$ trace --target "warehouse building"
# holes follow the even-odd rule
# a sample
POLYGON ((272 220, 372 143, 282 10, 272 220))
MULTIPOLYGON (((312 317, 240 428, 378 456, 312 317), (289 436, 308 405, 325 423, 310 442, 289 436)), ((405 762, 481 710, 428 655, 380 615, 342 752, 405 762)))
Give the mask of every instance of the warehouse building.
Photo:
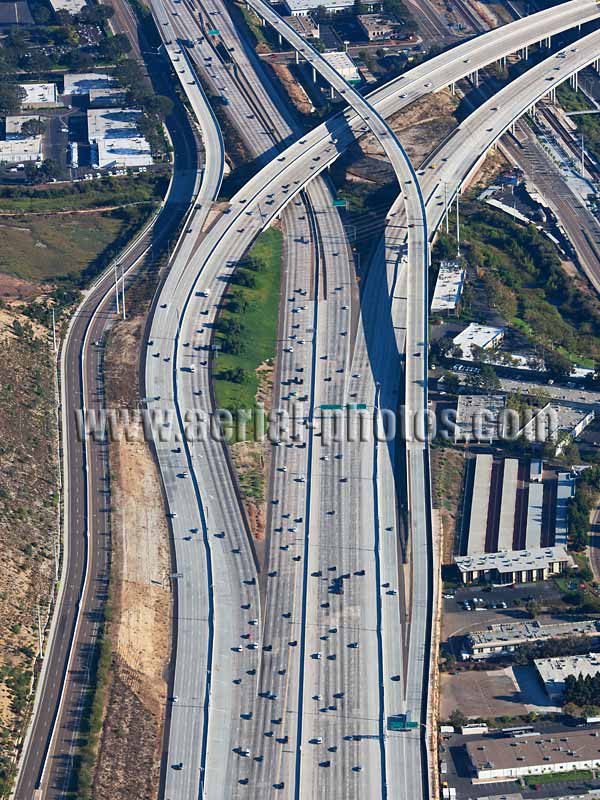
POLYGON ((506 623, 490 625, 483 629, 469 632, 465 640, 465 647, 461 655, 464 660, 475 659, 480 659, 509 654, 515 651, 519 646, 552 639, 559 639, 574 636, 586 636, 592 638, 600 638, 600 621, 593 620, 587 621, 574 621, 544 624, 538 621, 533 621, 506 623))
POLYGON ((476 459, 474 481, 473 486, 467 550, 469 555, 474 554, 484 553, 486 542, 488 512, 493 461, 493 456, 489 454, 477 454, 476 459))
POLYGON ((472 323, 453 339, 453 344, 461 349, 462 353, 462 357, 466 360, 473 360, 474 358, 472 350, 475 346, 485 350, 494 348, 504 339, 505 328, 482 325, 477 323, 472 323))
POLYGON ((532 548, 539 547, 542 539, 542 520, 543 508, 544 486, 542 482, 530 482, 529 487, 527 511, 526 538, 526 548, 532 548))
POLYGON ((431 313, 437 313, 455 311, 462 294, 466 274, 465 270, 458 261, 441 261, 431 305, 431 313))
POLYGON ((308 15, 319 8, 325 8, 328 13, 335 13, 343 10, 352 8, 354 5, 354 0, 284 0, 284 4, 291 16, 304 16, 308 15))
POLYGON ((464 744, 474 774, 473 783, 497 782, 517 779, 521 777, 593 769, 600 766, 600 729, 577 729, 564 732, 548 734, 535 733, 530 736, 514 738, 488 736, 464 744))
POLYGON ((314 21, 310 14, 305 15, 300 15, 284 17, 284 20, 300 35, 307 39, 318 39, 320 34, 320 27, 318 23, 314 21))
POLYGON ((498 551, 511 551, 513 547, 515 523, 518 477, 519 463, 518 459, 505 459, 504 466, 500 512, 498 543, 498 551))
POLYGON ((25 83, 20 85, 25 92, 25 96, 21 103, 22 108, 50 108, 59 107, 57 87, 55 83, 25 83))
POLYGON ((497 585, 505 585, 543 581, 563 571, 572 564, 572 560, 564 547, 551 547, 549 548, 533 548, 528 550, 490 553, 482 552, 471 552, 466 556, 455 556, 454 561, 463 583, 469 583, 483 579, 497 585))
POLYGON ((549 698, 557 705, 561 703, 565 688, 565 679, 570 675, 577 677, 596 676, 600 671, 600 653, 588 653, 590 654, 548 658, 534 659, 535 666, 549 698))
POLYGON ((398 33, 401 26, 397 19, 393 17, 381 14, 359 14, 357 18, 358 23, 369 41, 378 41, 387 40, 395 38, 398 33))
POLYGON ((73 15, 77 14, 86 6, 85 0, 50 0, 50 4, 55 12, 61 11, 65 11, 73 15))
POLYGON ((491 443, 501 437, 504 429, 504 411, 507 399, 502 395, 466 395, 460 394, 458 398, 456 420, 456 426, 454 430, 454 442, 484 442, 491 443))
POLYGON ((101 168, 113 166, 128 167, 143 166, 153 164, 149 142, 139 133, 137 122, 141 116, 142 112, 138 110, 126 109, 89 109, 87 113, 88 137, 92 152, 92 164, 101 168))
POLYGON ((567 545, 568 537, 568 506, 570 498, 574 495, 575 489, 575 482, 570 473, 558 473, 556 501, 555 545, 567 545))
POLYGON ((89 95, 91 90, 106 89, 112 88, 118 85, 116 79, 106 73, 95 73, 72 73, 64 75, 64 94, 71 96, 89 95))
POLYGON ((350 57, 347 52, 339 51, 325 52, 323 56, 327 62, 331 65, 342 78, 351 83, 357 83, 361 80, 359 71, 350 57))

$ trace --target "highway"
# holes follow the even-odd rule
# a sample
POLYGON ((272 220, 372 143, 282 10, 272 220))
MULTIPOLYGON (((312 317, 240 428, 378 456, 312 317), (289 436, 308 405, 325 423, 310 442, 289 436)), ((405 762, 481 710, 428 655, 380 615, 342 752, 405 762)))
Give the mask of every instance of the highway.
MULTIPOLYGON (((384 270, 376 271, 365 292, 370 292, 375 300, 362 303, 365 320, 357 322, 354 309, 353 324, 357 327, 356 340, 347 349, 339 347, 343 306, 353 307, 347 296, 352 294, 349 287, 343 297, 346 302, 332 303, 329 311, 332 284, 343 286, 343 280, 338 285, 336 278, 350 276, 348 254, 342 245, 345 241, 337 213, 331 211, 331 195, 326 186, 313 204, 313 211, 300 214, 295 197, 309 181, 337 157, 339 153, 358 134, 364 132, 364 121, 349 110, 320 126, 275 158, 269 131, 245 122, 249 138, 253 138, 257 148, 262 147, 267 165, 232 200, 229 213, 219 218, 198 243, 198 236, 205 223, 214 196, 215 175, 205 174, 202 187, 204 194, 195 219, 190 224, 191 234, 184 235, 177 269, 171 268, 168 293, 165 289, 157 306, 157 341, 164 352, 172 355, 152 356, 147 360, 156 367, 147 367, 147 395, 167 400, 173 395, 180 410, 210 410, 207 369, 186 370, 192 346, 205 347, 198 324, 199 318, 208 332, 218 299, 215 287, 223 287, 221 278, 228 278, 227 260, 237 261, 258 233, 278 213, 291 202, 285 220, 298 232, 303 245, 306 237, 306 250, 312 254, 299 256, 298 263, 290 274, 297 276, 300 284, 307 284, 304 288, 313 292, 310 301, 303 302, 303 316, 314 318, 313 330, 317 334, 314 343, 307 337, 306 341, 317 348, 307 357, 307 364, 312 363, 312 379, 306 378, 305 390, 311 394, 313 412, 318 402, 328 402, 330 397, 345 397, 352 380, 346 375, 328 387, 325 379, 333 376, 323 372, 325 364, 318 353, 336 353, 338 349, 341 364, 351 364, 352 375, 354 373, 354 364, 362 364, 367 374, 372 369, 376 377, 366 378, 356 394, 374 406, 393 408, 397 394, 392 366, 396 362, 388 357, 404 336, 403 329, 406 328, 406 352, 414 355, 408 359, 406 405, 410 410, 426 409, 425 375, 426 375, 426 271, 418 266, 427 258, 425 248, 409 246, 409 252, 416 255, 408 285, 412 287, 412 302, 408 306, 402 301, 401 283, 397 283, 403 272, 396 265, 393 270, 391 302, 380 296, 378 282, 388 280, 384 270), (314 263, 326 264, 322 271, 321 290, 327 285, 327 302, 316 305, 314 279, 310 289, 308 276, 314 263), (370 308, 392 314, 395 328, 388 331, 379 345, 373 332, 382 318, 371 315, 370 308), (312 220, 311 225, 322 223, 320 217, 330 217, 328 224, 334 227, 328 232, 320 229, 307 230, 306 222, 312 220), (193 297, 189 289, 193 282, 189 276, 200 277, 193 291, 205 291, 206 288, 211 292, 209 297, 193 297), (328 241, 333 244, 319 255, 318 242, 328 241), (322 381, 326 390, 321 394, 313 390, 316 381, 322 381), (170 278, 180 270, 180 278, 170 278), (167 309, 160 308, 166 301, 167 309)), ((298 476, 307 476, 304 482, 284 480, 285 472, 273 471, 273 498, 280 497, 282 491, 290 492, 289 507, 305 508, 304 518, 311 521, 310 535, 304 537, 302 544, 311 566, 292 569, 288 586, 291 587, 291 595, 281 591, 275 609, 283 603, 283 596, 294 598, 294 603, 302 603, 298 610, 302 635, 305 636, 303 647, 287 648, 295 653, 291 660, 295 672, 285 682, 287 697, 299 697, 297 708, 303 712, 297 715, 296 734, 319 729, 326 714, 316 715, 308 712, 305 700, 314 696, 331 696, 331 686, 339 686, 341 678, 331 676, 328 679, 321 668, 322 661, 335 664, 335 670, 347 670, 347 656, 331 662, 327 659, 309 659, 313 646, 323 646, 314 638, 320 622, 311 623, 321 613, 311 603, 315 603, 313 592, 306 591, 313 565, 322 564, 329 571, 329 561, 325 546, 318 547, 319 537, 326 541, 347 531, 348 520, 364 520, 364 526, 355 529, 350 526, 349 537, 360 537, 364 531, 364 542, 359 538, 350 539, 356 542, 356 553, 348 560, 361 571, 359 555, 365 550, 375 551, 373 573, 365 576, 368 589, 347 589, 349 602, 342 605, 337 615, 355 613, 364 597, 364 617, 359 628, 373 630, 375 641, 367 647, 363 644, 351 655, 359 657, 352 669, 353 678, 342 672, 335 672, 354 688, 350 695, 363 691, 362 707, 345 710, 336 723, 322 723, 328 726, 334 725, 332 736, 344 728, 351 717, 364 719, 363 712, 381 734, 381 726, 386 708, 397 712, 402 699, 395 693, 401 682, 397 680, 379 697, 373 695, 371 682, 364 692, 365 676, 375 670, 380 679, 384 674, 391 676, 405 673, 398 667, 402 654, 400 648, 393 647, 389 653, 386 642, 397 640, 399 605, 388 610, 385 606, 388 593, 382 598, 375 582, 381 577, 382 563, 386 568, 395 563, 391 558, 398 546, 390 544, 392 537, 381 539, 381 519, 396 519, 395 502, 389 505, 396 456, 393 447, 370 447, 363 453, 360 448, 341 452, 342 459, 334 459, 336 466, 350 457, 358 468, 351 470, 363 484, 369 475, 370 492, 351 492, 346 507, 342 479, 346 476, 324 466, 331 461, 323 461, 311 433, 306 448, 276 448, 297 456, 298 476), (340 499, 340 509, 348 509, 346 518, 336 509, 336 514, 329 516, 327 507, 332 497, 340 499), (367 654, 379 648, 380 657, 377 664, 367 654), (340 513, 331 534, 326 526, 340 513), (301 690, 299 685, 304 670, 308 675, 301 690), (315 691, 312 686, 323 686, 323 692, 315 691), (308 727, 318 718, 317 728, 308 727), (305 660, 296 653, 304 652, 305 660), (314 485, 313 493, 306 490, 314 485), (306 715, 306 725, 301 716, 306 715)), ((195 650, 190 648, 182 662, 187 663, 187 673, 182 673, 184 690, 175 705, 178 716, 181 710, 180 740, 169 741, 169 764, 183 762, 184 758, 175 757, 175 750, 181 749, 187 759, 186 736, 197 737, 196 741, 218 744, 213 760, 205 763, 211 777, 211 786, 222 787, 224 796, 234 796, 243 789, 233 785, 234 776, 241 774, 239 764, 248 764, 244 757, 230 755, 223 759, 222 743, 242 736, 242 728, 251 728, 238 721, 228 734, 226 722, 234 717, 231 703, 233 627, 239 626, 243 616, 239 608, 232 608, 242 595, 239 593, 247 591, 240 606, 252 602, 252 610, 258 620, 262 617, 256 588, 256 568, 223 447, 219 457, 212 443, 194 447, 183 445, 181 453, 172 453, 175 448, 162 447, 163 478, 170 508, 178 507, 178 517, 173 519, 177 570, 181 561, 186 565, 178 588, 178 599, 185 585, 201 616, 189 618, 190 628, 219 631, 219 642, 214 645, 219 653, 217 676, 213 679, 214 692, 220 699, 214 705, 216 713, 208 725, 214 725, 220 732, 211 737, 203 727, 195 724, 200 716, 206 723, 205 706, 203 699, 210 690, 207 673, 201 678, 200 694, 194 692, 190 703, 181 702, 196 679, 194 663, 204 664, 208 668, 207 644, 212 636, 208 634, 202 643, 204 654, 197 663, 193 661, 195 650), (211 592, 218 597, 233 598, 223 606, 223 620, 209 619, 216 612, 216 603, 211 611, 210 588, 207 577, 214 556, 218 556, 219 569, 214 573, 216 581, 211 592), (225 539, 213 535, 222 531, 235 531, 234 548, 225 546, 225 539), (214 455, 216 463, 210 475, 207 469, 197 469, 201 459, 208 459, 212 468, 214 455), (181 465, 186 463, 189 478, 177 478, 182 472, 181 465), (223 494, 216 495, 215 485, 224 485, 223 494), (187 540, 191 528, 199 528, 192 538, 187 540), (226 640, 232 641, 228 652, 226 640), (229 776, 226 780, 221 780, 224 773, 229 776), (226 725, 222 734, 221 723, 226 725), (190 498, 195 495, 195 503, 190 498)), ((421 95, 448 85, 476 68, 573 25, 599 16, 597 4, 578 0, 478 37, 409 72, 377 91, 368 99, 386 116, 418 98, 421 95)), ((392 770, 397 769, 398 760, 390 755, 398 745, 396 741, 407 743, 408 737, 388 737, 392 741, 382 755, 380 744, 372 745, 373 739, 362 740, 348 745, 350 752, 332 760, 332 766, 320 768, 318 750, 314 750, 314 757, 302 757, 302 760, 311 761, 310 767, 303 767, 300 775, 298 766, 300 743, 306 751, 305 742, 297 741, 290 747, 283 741, 280 750, 285 747, 286 755, 282 760, 294 764, 288 768, 298 792, 301 785, 304 796, 316 786, 318 792, 324 787, 325 796, 338 794, 351 797, 356 790, 347 781, 362 777, 360 772, 352 772, 353 761, 368 761, 369 767, 364 777, 370 781, 374 770, 379 770, 377 780, 382 781, 384 773, 389 773, 393 782, 396 779, 392 770)), ((421 513, 413 512, 413 497, 427 499, 428 475, 422 461, 427 455, 421 443, 411 443, 408 448, 410 522, 423 532, 427 525, 421 513)), ((426 624, 421 624, 427 612, 426 605, 411 602, 411 625, 408 627, 409 647, 412 654, 422 652, 426 624)), ((186 762, 186 769, 168 771, 169 780, 183 780, 190 787, 199 781, 203 758, 206 761, 208 743, 200 747, 200 755, 191 754, 193 761, 186 762)), ((425 564, 427 536, 420 534, 411 536, 413 547, 413 581, 419 575, 419 564, 425 564)), ((256 708, 254 675, 243 679, 240 696, 234 703, 256 708)), ((193 67, 184 48, 166 45, 175 70, 193 67)), ((422 698, 422 685, 411 688, 410 669, 404 691, 406 707, 413 707, 422 698)), ((361 104, 361 112, 367 123, 375 124, 382 139, 388 139, 387 127, 372 112, 361 104)), ((248 664, 250 670, 259 662, 255 650, 246 647, 240 655, 240 670, 248 664)), ((389 251, 395 254, 389 262, 398 263, 399 232, 388 226, 389 251)), ((267 623, 268 616, 264 619, 264 641, 271 637, 282 636, 283 623, 267 623)), ((346 539, 338 538, 336 558, 342 563, 346 559, 346 539)), ((289 360, 289 368, 282 367, 282 376, 292 374, 296 370, 296 360, 281 356, 283 365, 289 360)), ((399 586, 399 570, 394 568, 391 581, 381 581, 391 586, 399 586)), ((208 170, 220 171, 220 159, 207 159, 208 170)), ((405 786, 402 792, 418 795, 421 791, 417 786, 405 786)), ((282 129, 284 138, 293 137, 293 129, 288 125, 282 129)), ((252 68, 250 74, 255 67, 246 50, 235 57, 246 57, 252 68)), ((243 734, 248 741, 256 742, 256 731, 243 734)), ((414 769, 408 780, 419 783, 420 777, 414 769)), ((202 355, 193 357, 208 361, 207 350, 195 351, 202 355)), ((254 79, 254 88, 258 94, 264 82, 254 79)), ((275 114, 278 112, 266 91, 260 95, 267 98, 275 114)), ((291 308, 288 318, 291 324, 297 324, 291 308)), ((187 81, 187 73, 184 73, 183 87, 195 85, 187 81)), ((295 239, 288 235, 290 254, 295 239)), ((203 121, 207 118, 206 109, 199 109, 203 121)), ((269 546, 270 558, 274 557, 275 545, 269 546)), ((69 578, 69 585, 77 586, 76 578, 69 578)), ((319 183, 314 181, 310 188, 311 195, 319 183)), ((226 19, 218 24, 228 31, 226 19)), ((327 589, 323 602, 331 602, 327 589)), ((166 18, 161 19, 163 27, 169 28, 166 18)), ((261 770, 253 764, 247 771, 261 770)), ((233 28, 229 29, 232 37, 238 36, 233 28)), ((183 787, 175 786, 177 797, 183 787)), ((223 76, 215 71, 216 82, 223 76)), ((212 10, 224 14, 219 6, 212 10)), ((172 427, 181 427, 182 419, 172 427)), ((46 723, 52 722, 52 712, 46 723)), ((28 768, 30 776, 36 770, 28 768)), ((36 758, 41 752, 38 744, 36 758)), ((452 176, 444 174, 444 181, 452 176)), ((233 115, 238 113, 234 104, 233 115)), ((293 561, 294 566, 303 561, 293 561)), ((194 637, 188 632, 187 639, 194 637)), ((265 737, 276 741, 276 737, 265 737)), ((355 584, 354 578, 348 584, 355 584)))
MULTIPOLYGON (((288 191, 286 192, 284 185, 280 188, 279 197, 276 192, 265 191, 268 188, 273 190, 276 186, 270 186, 264 187, 264 194, 256 196, 256 204, 248 205, 252 201, 240 194, 246 194, 247 186, 238 196, 243 203, 239 203, 245 207, 245 217, 251 216, 251 212, 253 208, 258 210, 260 217, 258 221, 258 230, 266 221, 265 217, 270 214, 271 207, 281 208, 281 200, 292 194, 288 191), (269 203, 268 200, 273 200, 273 203, 269 203)), ((256 221, 253 221, 253 227, 251 231, 245 230, 241 232, 245 234, 250 234, 246 241, 246 236, 242 236, 238 234, 237 239, 243 241, 238 241, 237 245, 241 253, 244 249, 244 241, 250 242, 254 236, 257 229, 254 225, 256 221)), ((205 244, 211 239, 211 234, 214 234, 214 243, 224 235, 222 230, 217 231, 219 228, 219 223, 216 223, 214 233, 212 229, 207 236, 205 244)), ((241 217, 241 212, 238 216, 230 218, 229 229, 233 228, 233 226, 238 224, 241 217)), ((289 178, 295 182, 297 180, 290 173, 289 178)), ((327 143, 332 151, 331 146, 332 142, 330 141, 327 143)), ((235 209, 235 197, 232 204, 235 209)), ((248 225, 248 219, 244 221, 248 225)), ((236 232, 240 231, 242 229, 237 229, 236 232)), ((301 185, 299 181, 297 185, 301 185)))

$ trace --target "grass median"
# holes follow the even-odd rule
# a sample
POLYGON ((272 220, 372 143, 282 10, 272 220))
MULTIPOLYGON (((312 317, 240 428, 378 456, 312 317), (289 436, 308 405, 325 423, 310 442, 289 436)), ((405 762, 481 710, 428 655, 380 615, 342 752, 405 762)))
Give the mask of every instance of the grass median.
MULTIPOLYGON (((282 234, 278 229, 268 229, 258 238, 248 255, 235 271, 230 289, 226 296, 225 306, 220 315, 215 341, 222 349, 215 358, 213 374, 217 406, 235 413, 239 409, 251 409, 255 406, 259 383, 258 367, 274 359, 276 342, 280 287, 282 251, 282 234)), ((246 438, 253 438, 253 428, 249 423, 246 438)))

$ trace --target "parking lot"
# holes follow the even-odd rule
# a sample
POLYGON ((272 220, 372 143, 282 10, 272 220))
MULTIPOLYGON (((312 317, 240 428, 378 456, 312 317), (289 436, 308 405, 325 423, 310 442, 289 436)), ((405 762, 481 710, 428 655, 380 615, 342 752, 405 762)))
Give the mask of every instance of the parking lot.
POLYGON ((442 642, 465 635, 470 631, 493 624, 531 618, 524 606, 531 600, 539 602, 542 607, 562 607, 562 594, 553 581, 536 583, 502 587, 468 587, 451 590, 444 590, 442 628, 442 642), (465 603, 469 604, 470 610, 465 608, 465 603))

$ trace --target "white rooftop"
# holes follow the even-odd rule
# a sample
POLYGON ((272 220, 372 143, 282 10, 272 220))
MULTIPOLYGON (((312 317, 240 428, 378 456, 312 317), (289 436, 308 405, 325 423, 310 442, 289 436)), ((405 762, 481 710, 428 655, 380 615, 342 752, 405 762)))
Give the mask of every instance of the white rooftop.
POLYGON ((353 7, 355 0, 285 0, 285 4, 291 14, 305 14, 320 7, 324 7, 329 10, 334 11, 353 7))
POLYGON ((60 11, 66 11, 73 15, 78 13, 86 6, 85 0, 50 0, 50 4, 55 12, 60 11))
POLYGON ((83 73, 79 74, 75 73, 64 75, 64 94, 71 95, 83 95, 87 94, 94 89, 106 89, 117 85, 116 79, 106 73, 83 73))
POLYGON ((566 677, 570 675, 587 677, 597 675, 600 671, 600 653, 590 653, 582 655, 566 656, 547 658, 534 659, 534 663, 550 697, 558 699, 563 694, 566 677))
POLYGON ((331 52, 326 52, 322 55, 328 63, 336 70, 340 76, 349 81, 360 81, 360 73, 349 55, 343 51, 333 51, 331 52))
POLYGON ((455 309, 460 298, 462 292, 465 276, 465 271, 461 266, 459 262, 453 261, 441 261, 433 297, 431 307, 431 312, 451 310, 455 309))
POLYGON ((488 326, 476 323, 470 323, 467 328, 460 333, 453 339, 453 343, 461 348, 464 359, 473 359, 472 347, 475 346, 486 349, 495 345, 503 336, 505 328, 501 327, 488 326))
POLYGON ((137 123, 143 112, 136 109, 113 109, 89 109, 87 113, 88 131, 88 137, 90 144, 96 148, 97 157, 93 162, 100 167, 105 167, 113 165, 128 166, 140 166, 152 164, 152 158, 149 142, 138 132, 137 123))
POLYGON ((26 95, 22 102, 22 107, 29 106, 33 107, 40 106, 52 106, 58 104, 58 98, 57 87, 55 83, 24 83, 20 85, 25 91, 26 95))
POLYGON ((26 138, 12 139, 4 141, 0 141, 0 162, 7 163, 16 163, 28 161, 40 161, 43 159, 42 142, 42 136, 35 136, 26 138))
POLYGON ((568 554, 564 546, 544 548, 531 548, 527 550, 515 551, 506 551, 494 553, 473 553, 466 556, 458 556, 453 559, 461 572, 496 570, 500 573, 508 573, 529 570, 547 568, 552 564, 565 561, 572 564, 571 558, 568 554))
POLYGON ((13 115, 5 117, 5 131, 7 139, 20 139, 27 138, 21 133, 22 125, 26 122, 33 120, 40 120, 40 115, 13 115))

